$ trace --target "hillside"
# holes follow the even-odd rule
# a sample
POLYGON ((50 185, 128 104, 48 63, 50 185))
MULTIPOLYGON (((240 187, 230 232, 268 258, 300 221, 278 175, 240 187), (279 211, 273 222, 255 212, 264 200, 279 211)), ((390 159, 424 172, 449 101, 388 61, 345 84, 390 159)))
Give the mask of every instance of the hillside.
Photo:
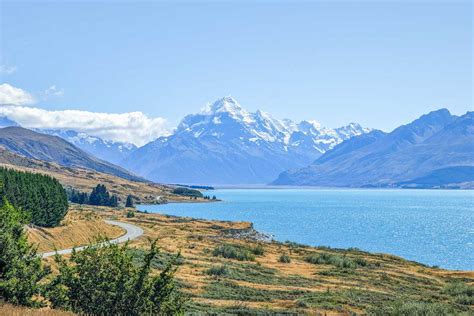
MULTIPOLYGON (((131 242, 132 254, 138 261, 142 260, 150 239, 159 239, 161 251, 159 257, 152 262, 152 268, 158 273, 178 250, 182 254, 176 275, 178 285, 190 298, 186 311, 193 313, 264 315, 279 313, 292 313, 316 315, 335 315, 370 314, 387 315, 389 311, 404 310, 404 315, 425 315, 422 311, 430 310, 432 315, 449 315, 463 312, 467 315, 473 311, 472 298, 472 287, 474 276, 472 271, 450 271, 424 265, 387 254, 374 254, 355 249, 344 250, 325 247, 312 247, 289 242, 262 241, 261 237, 248 222, 223 222, 153 214, 136 214, 134 218, 126 218, 126 212, 103 208, 98 209, 90 206, 74 207, 69 212, 70 223, 59 232, 55 230, 44 230, 44 235, 51 231, 51 236, 57 237, 65 235, 68 229, 73 230, 76 225, 96 227, 98 218, 112 218, 137 225, 144 229, 146 235, 131 242)), ((44 240, 49 250, 52 237, 44 240)), ((75 243, 68 242, 63 247, 69 247, 75 243)), ((42 248, 43 239, 36 239, 42 248)), ((54 264, 50 257, 46 262, 54 264)))
POLYGON ((370 130, 354 123, 335 129, 326 128, 314 121, 304 121, 297 123, 287 120, 277 120, 268 113, 260 111, 253 113, 246 110, 232 97, 225 97, 208 106, 199 113, 186 116, 181 122, 172 135, 160 138, 136 150, 120 164, 126 168, 149 179, 162 183, 205 184, 264 184, 272 180, 283 170, 305 166, 325 152, 341 142, 354 136, 364 134, 370 130))
POLYGON ((110 140, 106 140, 96 136, 92 136, 86 133, 80 132, 73 130, 43 129, 36 130, 41 133, 62 138, 75 146, 100 159, 114 164, 119 165, 121 161, 128 157, 137 147, 131 143, 119 142, 110 140))
POLYGON ((54 136, 47 135, 19 127, 5 127, 0 130, 0 146, 10 151, 26 157, 56 163, 62 166, 69 167, 84 168, 121 177, 130 180, 144 180, 122 168, 105 161, 98 159, 87 153, 61 138, 54 136))
MULTIPOLYGON (((42 173, 55 177, 65 188, 72 188, 84 192, 90 192, 98 183, 105 184, 110 192, 118 196, 121 201, 125 201, 126 197, 131 193, 136 203, 148 204, 159 203, 163 201, 189 201, 188 197, 179 196, 171 193, 173 187, 148 182, 128 180, 120 177, 88 169, 59 166, 58 164, 25 157, 11 152, 1 147, 0 148, 0 166, 25 171, 42 173)), ((198 199, 192 202, 203 202, 206 200, 198 199)))
POLYGON ((282 173, 274 183, 280 185, 300 185, 350 187, 382 187, 391 186, 414 187, 473 187, 474 181, 474 174, 471 170, 474 166, 474 112, 469 112, 460 117, 452 116, 446 108, 425 115, 406 125, 401 126, 390 133, 375 131, 349 140, 337 146, 326 153, 309 166, 301 169, 292 170, 282 173))

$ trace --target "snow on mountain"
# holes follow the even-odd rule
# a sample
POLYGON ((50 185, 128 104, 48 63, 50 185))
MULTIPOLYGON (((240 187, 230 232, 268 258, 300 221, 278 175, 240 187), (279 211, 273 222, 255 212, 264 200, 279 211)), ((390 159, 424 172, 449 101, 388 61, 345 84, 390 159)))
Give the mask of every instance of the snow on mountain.
POLYGON ((113 163, 118 164, 137 148, 134 144, 109 140, 105 140, 101 138, 73 130, 47 129, 36 129, 36 131, 49 135, 57 136, 71 143, 85 151, 99 158, 113 163))
POLYGON ((259 110, 254 113, 247 111, 233 97, 224 97, 207 106, 199 113, 186 116, 171 136, 162 137, 138 149, 122 162, 124 166, 150 179, 161 182, 176 183, 241 184, 266 183, 283 170, 300 167, 309 164, 325 152, 348 138, 370 131, 357 124, 352 124, 336 129, 327 128, 314 121, 305 121, 297 123, 287 119, 279 121, 268 113, 259 110))

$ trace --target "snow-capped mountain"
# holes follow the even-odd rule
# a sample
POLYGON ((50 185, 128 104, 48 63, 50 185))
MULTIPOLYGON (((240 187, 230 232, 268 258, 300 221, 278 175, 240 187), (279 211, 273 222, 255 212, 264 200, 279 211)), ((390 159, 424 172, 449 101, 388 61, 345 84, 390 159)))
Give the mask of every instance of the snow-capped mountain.
POLYGON ((73 144, 83 150, 101 159, 117 164, 124 159, 137 148, 134 144, 109 140, 107 140, 81 132, 73 130, 45 129, 36 129, 36 131, 49 135, 57 136, 73 144))
POLYGON ((376 130, 359 137, 347 141, 337 146, 323 155, 310 165, 300 169, 289 170, 281 173, 274 183, 284 185, 302 185, 336 187, 404 187, 427 188, 445 187, 458 188, 472 188, 474 184, 474 112, 468 112, 460 117, 453 115, 446 109, 441 109, 424 115, 410 123, 401 126, 388 133, 376 130))
POLYGON ((323 153, 350 137, 366 133, 371 130, 354 123, 337 129, 326 128, 313 121, 293 122, 289 120, 277 120, 268 113, 261 111, 251 113, 246 110, 232 97, 224 97, 207 106, 199 113, 186 116, 171 136, 162 137, 138 149, 122 162, 123 166, 154 181, 170 183, 245 184, 260 184, 269 182, 284 170, 304 166, 312 162, 323 153))
MULTIPOLYGON (((108 140, 103 139, 99 137, 89 135, 89 134, 73 130, 53 129, 49 129, 35 128, 34 131, 45 134, 59 137, 69 142, 92 155, 103 160, 116 164, 117 164, 128 156, 132 152, 137 149, 136 145, 130 143, 108 140)), ((0 116, 0 128, 15 126, 15 127, 19 127, 21 125, 5 116, 0 116)))

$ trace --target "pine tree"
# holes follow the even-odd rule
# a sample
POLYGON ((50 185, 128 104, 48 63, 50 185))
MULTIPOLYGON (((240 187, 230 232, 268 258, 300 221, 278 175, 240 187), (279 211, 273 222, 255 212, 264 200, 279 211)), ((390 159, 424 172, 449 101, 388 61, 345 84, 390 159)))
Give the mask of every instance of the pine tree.
POLYGON ((2 184, 0 188, 0 199, 6 198, 15 208, 20 208, 26 211, 29 215, 32 223, 41 226, 49 227, 58 225, 67 213, 68 205, 66 192, 60 183, 54 178, 44 175, 18 171, 2 168, 0 168, 0 181, 2 184))
POLYGON ((126 201, 125 207, 134 207, 133 199, 131 195, 128 195, 126 201))
POLYGON ((41 259, 37 254, 35 248, 28 244, 26 233, 24 226, 28 221, 28 215, 19 209, 15 208, 4 199, 0 208, 0 300, 5 300, 14 304, 18 304, 30 306, 37 306, 42 305, 33 298, 40 293, 41 287, 39 283, 50 271, 42 266, 41 259))

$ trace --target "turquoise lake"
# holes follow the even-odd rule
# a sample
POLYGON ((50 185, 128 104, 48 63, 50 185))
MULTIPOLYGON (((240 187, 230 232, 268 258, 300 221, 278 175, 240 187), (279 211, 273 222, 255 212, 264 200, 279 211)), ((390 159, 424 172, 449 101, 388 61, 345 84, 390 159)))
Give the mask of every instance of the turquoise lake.
POLYGON ((444 268, 464 270, 474 270, 474 191, 437 190, 350 190, 294 189, 227 189, 206 192, 206 194, 215 195, 223 202, 207 203, 176 203, 161 205, 139 205, 139 210, 179 216, 187 216, 195 218, 253 222, 256 230, 274 235, 275 240, 284 241, 289 240, 310 245, 322 245, 337 248, 345 248, 356 247, 367 251, 389 253, 430 265, 436 265, 444 268))

